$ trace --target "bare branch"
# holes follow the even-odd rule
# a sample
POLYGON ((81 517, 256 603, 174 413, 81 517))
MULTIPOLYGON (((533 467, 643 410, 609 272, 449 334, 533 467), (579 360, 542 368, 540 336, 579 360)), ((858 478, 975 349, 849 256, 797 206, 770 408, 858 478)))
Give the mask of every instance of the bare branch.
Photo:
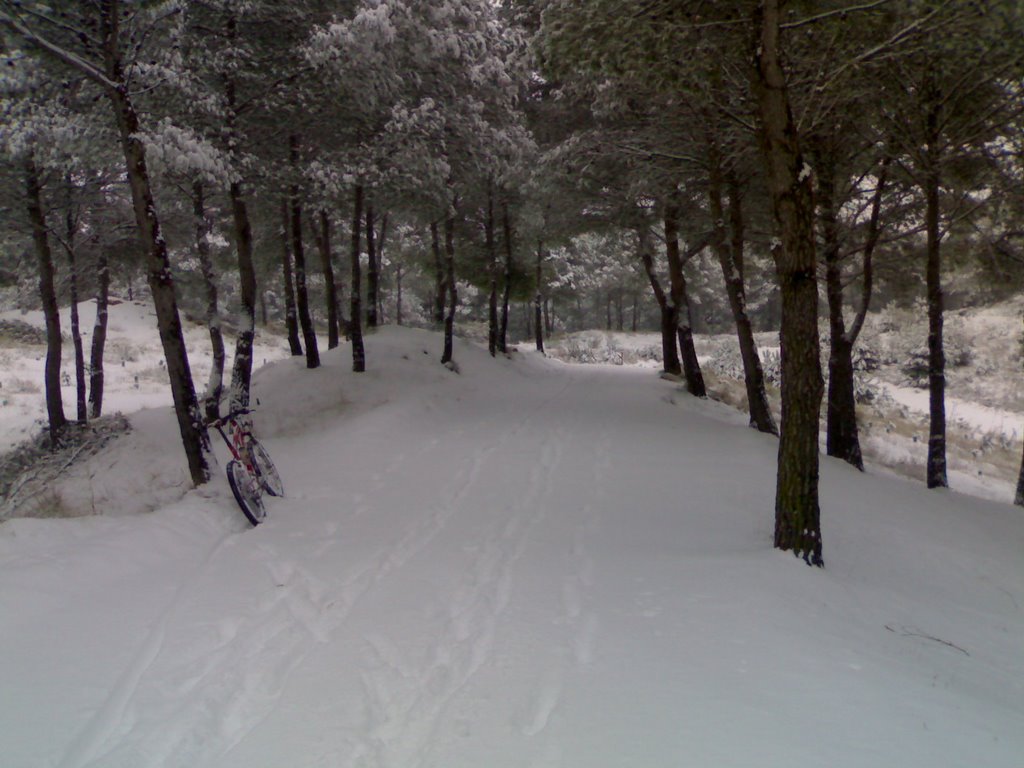
POLYGON ((794 29, 821 21, 836 16, 844 16, 848 14, 863 11, 872 10, 893 1, 891 0, 875 0, 877 1, 858 5, 837 9, 819 14, 796 21, 778 25, 783 30, 794 29))

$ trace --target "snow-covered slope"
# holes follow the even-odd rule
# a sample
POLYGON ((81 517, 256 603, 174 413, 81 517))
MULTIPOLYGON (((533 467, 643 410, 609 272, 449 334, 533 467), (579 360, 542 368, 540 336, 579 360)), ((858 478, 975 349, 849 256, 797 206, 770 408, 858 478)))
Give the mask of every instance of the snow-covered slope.
MULTIPOLYGON (((775 440, 745 428, 745 417, 719 404, 694 401, 646 369, 565 365, 524 353, 494 360, 475 347, 457 344, 458 375, 436 364, 439 338, 424 332, 388 328, 368 338, 369 373, 350 374, 347 347, 328 353, 318 371, 284 359, 256 376, 257 427, 282 472, 288 497, 269 501, 269 520, 249 529, 222 479, 148 515, 62 520, 14 520, 0 525, 0 729, 4 766, 250 768, 341 766, 465 768, 723 766, 1016 766, 1024 752, 1024 520, 1019 510, 823 461, 824 571, 771 549, 775 440)), ((168 412, 135 429, 155 440, 172 422, 168 412)), ((162 451, 173 455, 178 444, 165 434, 162 451)))
MULTIPOLYGON (((108 312, 108 335, 105 356, 105 413, 118 410, 131 414, 141 409, 169 405, 171 401, 163 354, 156 331, 155 312, 150 302, 112 299, 108 312)), ((43 380, 46 346, 5 345, 0 337, 0 453, 40 431, 46 420, 43 380)), ((195 387, 200 394, 205 391, 211 360, 209 333, 204 326, 184 320, 183 325, 195 387)), ((61 329, 65 339, 62 352, 62 395, 66 416, 75 418, 74 350, 70 338, 70 307, 61 310, 61 329)), ((258 329, 254 359, 259 365, 288 356, 287 343, 279 336, 258 329)), ((96 309, 95 301, 79 303, 85 360, 88 366, 96 309)), ((9 310, 0 312, 0 321, 18 321, 40 329, 46 329, 42 311, 23 312, 9 310)), ((228 339, 226 371, 229 380, 234 348, 233 339, 228 339)))

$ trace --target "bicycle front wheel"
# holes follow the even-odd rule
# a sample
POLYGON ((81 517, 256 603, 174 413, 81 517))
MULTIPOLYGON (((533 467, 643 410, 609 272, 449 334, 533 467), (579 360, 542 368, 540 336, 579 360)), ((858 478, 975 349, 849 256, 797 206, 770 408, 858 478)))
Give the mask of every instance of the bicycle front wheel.
POLYGON ((248 442, 248 446, 253 467, 260 485, 267 494, 277 497, 283 497, 284 493, 282 480, 275 466, 266 450, 258 440, 250 436, 248 442))
POLYGON ((228 464, 226 470, 228 481, 234 496, 240 508, 254 527, 265 519, 266 513, 261 497, 259 484, 257 480, 245 467, 242 463, 236 460, 232 460, 228 464))

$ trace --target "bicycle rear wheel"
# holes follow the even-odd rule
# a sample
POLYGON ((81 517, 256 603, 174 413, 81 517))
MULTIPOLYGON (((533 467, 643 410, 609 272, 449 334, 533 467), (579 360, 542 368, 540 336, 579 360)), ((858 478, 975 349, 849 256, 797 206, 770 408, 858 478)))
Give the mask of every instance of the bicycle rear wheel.
POLYGON ((262 502, 258 480, 238 460, 233 460, 228 463, 226 470, 228 481, 236 501, 250 522, 255 526, 265 519, 266 512, 262 502))
POLYGON ((270 496, 280 497, 284 496, 283 484, 279 474, 267 451, 258 440, 250 435, 247 443, 251 458, 251 462, 260 485, 270 496))

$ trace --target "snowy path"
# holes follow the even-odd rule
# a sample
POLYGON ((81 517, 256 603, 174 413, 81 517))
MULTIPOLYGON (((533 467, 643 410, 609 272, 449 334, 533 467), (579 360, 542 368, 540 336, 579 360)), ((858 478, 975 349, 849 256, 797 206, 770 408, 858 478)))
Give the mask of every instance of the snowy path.
MULTIPOLYGON (((475 354, 472 366, 507 366, 508 372, 420 381, 366 411, 325 419, 313 430, 265 440, 285 479, 289 497, 271 503, 268 523, 246 530, 223 488, 147 517, 66 522, 81 534, 61 549, 43 534, 58 522, 20 522, 15 536, 0 537, 0 608, 17 611, 9 653, 22 660, 0 706, 18 733, 35 729, 41 737, 19 739, 4 765, 73 768, 365 766, 369 768, 559 766, 789 765, 813 753, 828 766, 876 764, 899 753, 905 765, 954 765, 949 756, 977 756, 980 741, 992 756, 1020 754, 1020 686, 1006 683, 1012 638, 961 636, 887 580, 912 579, 913 567, 889 562, 885 581, 837 524, 825 532, 837 567, 823 573, 806 569, 768 547, 773 441, 741 427, 743 418, 707 403, 695 403, 644 371, 488 360, 475 354), (885 628, 887 624, 970 646, 971 656, 885 628), (778 754, 764 754, 764 740, 799 727, 811 731, 801 744, 777 740, 778 754), (30 647, 43 623, 55 639, 47 649, 30 647), (69 590, 82 607, 72 615, 61 613, 69 590), (963 711, 964 697, 984 703, 979 712, 963 711), (807 625, 803 640, 788 633, 799 622, 807 625)), ((1006 603, 1024 596, 971 583, 953 596, 947 612, 970 611, 979 628, 999 621, 1012 635, 1024 622, 1006 603)), ((838 468, 838 483, 860 481, 838 468)))

